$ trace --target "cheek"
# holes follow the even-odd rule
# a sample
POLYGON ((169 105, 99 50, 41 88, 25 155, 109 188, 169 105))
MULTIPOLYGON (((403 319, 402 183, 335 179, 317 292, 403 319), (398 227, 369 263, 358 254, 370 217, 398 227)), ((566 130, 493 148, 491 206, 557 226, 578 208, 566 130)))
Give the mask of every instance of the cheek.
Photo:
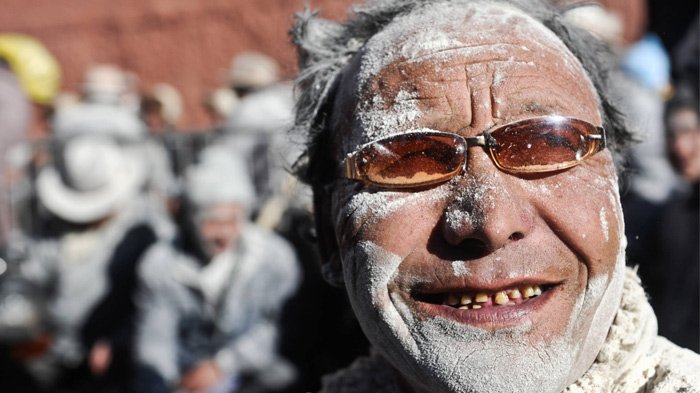
POLYGON ((602 273, 610 276, 624 242, 624 222, 619 197, 617 178, 613 165, 607 157, 597 157, 598 161, 607 161, 608 165, 601 165, 597 162, 591 162, 590 165, 583 164, 568 171, 542 179, 528 182, 533 200, 542 217, 557 236, 585 261, 589 270, 589 279, 602 273))
POLYGON ((332 202, 332 211, 336 236, 340 244, 341 252, 345 252, 361 241, 371 242, 394 254, 404 257, 412 250, 421 244, 425 244, 440 216, 440 207, 446 195, 442 187, 420 192, 373 192, 363 191, 352 193, 352 185, 335 193, 332 202))

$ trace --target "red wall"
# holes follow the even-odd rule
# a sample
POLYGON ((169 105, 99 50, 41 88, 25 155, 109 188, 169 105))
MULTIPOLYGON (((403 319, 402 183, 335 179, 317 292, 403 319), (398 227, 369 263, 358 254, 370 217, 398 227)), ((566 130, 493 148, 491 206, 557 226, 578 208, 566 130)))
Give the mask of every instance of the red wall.
POLYGON ((183 95, 185 106, 183 126, 193 127, 205 124, 206 118, 199 104, 205 92, 224 83, 231 58, 237 53, 246 50, 258 50, 280 60, 286 76, 293 76, 295 68, 295 54, 287 34, 292 22, 292 15, 308 3, 315 9, 320 9, 322 16, 334 19, 343 19, 352 0, 13 0, 0 0, 0 32, 19 32, 38 37, 57 57, 63 68, 63 90, 78 90, 79 82, 86 67, 95 63, 114 63, 137 74, 141 80, 141 88, 147 88, 154 83, 165 82, 174 85, 183 95))

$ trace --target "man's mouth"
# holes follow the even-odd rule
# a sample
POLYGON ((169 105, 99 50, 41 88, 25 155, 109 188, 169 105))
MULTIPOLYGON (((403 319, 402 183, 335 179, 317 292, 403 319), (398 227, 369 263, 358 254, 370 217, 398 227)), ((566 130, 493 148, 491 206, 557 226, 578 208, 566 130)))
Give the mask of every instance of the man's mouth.
POLYGON ((419 294, 414 294, 414 298, 419 301, 436 305, 448 306, 456 309, 465 310, 475 310, 492 307, 503 307, 519 305, 527 302, 541 295, 552 288, 554 285, 520 285, 494 291, 479 290, 471 291, 453 291, 441 293, 419 294))

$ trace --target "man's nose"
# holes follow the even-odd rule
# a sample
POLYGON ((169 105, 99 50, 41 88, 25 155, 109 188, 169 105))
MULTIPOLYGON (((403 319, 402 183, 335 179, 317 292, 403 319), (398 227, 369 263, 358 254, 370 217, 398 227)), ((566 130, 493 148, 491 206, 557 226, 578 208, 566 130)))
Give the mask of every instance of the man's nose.
POLYGON ((452 182, 452 196, 443 215, 441 225, 443 236, 449 245, 477 248, 486 254, 499 249, 510 243, 524 238, 531 232, 534 221, 533 208, 524 197, 523 191, 515 182, 525 180, 515 179, 497 168, 484 149, 476 147, 469 150, 466 172, 452 182))

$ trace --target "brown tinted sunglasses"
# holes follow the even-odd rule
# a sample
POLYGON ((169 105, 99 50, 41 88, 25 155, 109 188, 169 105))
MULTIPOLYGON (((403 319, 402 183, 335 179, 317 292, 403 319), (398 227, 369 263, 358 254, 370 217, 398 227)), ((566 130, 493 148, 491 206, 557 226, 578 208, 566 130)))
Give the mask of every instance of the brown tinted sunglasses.
POLYGON ((451 179, 466 169, 468 146, 483 146, 488 152, 496 166, 506 172, 518 174, 552 172, 572 167, 605 148, 606 142, 604 129, 581 120, 558 116, 545 116, 522 120, 498 126, 475 137, 465 137, 452 133, 428 130, 411 131, 386 137, 363 145, 356 151, 348 154, 344 160, 346 177, 384 188, 409 188, 437 184, 451 179))

